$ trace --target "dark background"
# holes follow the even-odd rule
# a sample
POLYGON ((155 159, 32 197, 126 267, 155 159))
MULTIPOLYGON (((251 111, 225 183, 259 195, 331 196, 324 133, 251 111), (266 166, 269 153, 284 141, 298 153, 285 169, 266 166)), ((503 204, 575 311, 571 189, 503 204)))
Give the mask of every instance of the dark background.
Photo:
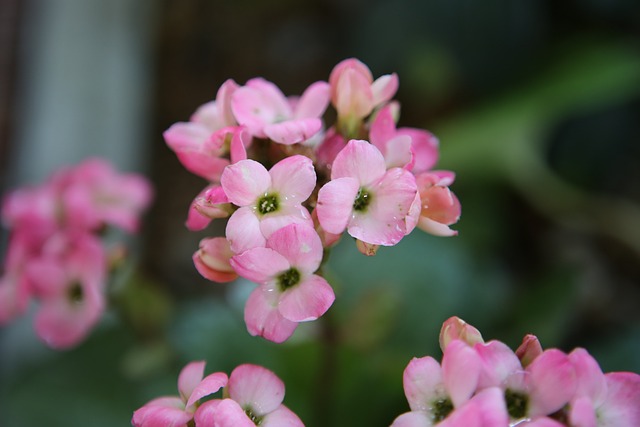
MULTIPOLYGON (((207 360, 207 372, 231 371, 238 363, 258 363, 276 372, 287 384, 285 403, 309 426, 387 425, 408 407, 402 389, 402 370, 413 356, 439 355, 438 338, 441 322, 456 314, 482 330, 485 339, 500 339, 515 348, 526 332, 538 335, 544 347, 586 348, 606 371, 640 371, 640 5, 634 0, 125 1, 99 6, 99 2, 6 0, 0 4, 0 191, 47 176, 59 163, 75 162, 90 154, 106 155, 120 168, 146 174, 156 186, 156 201, 147 215, 130 264, 112 282, 112 310, 86 342, 67 352, 48 351, 33 334, 28 316, 0 330, 0 425, 25 426, 128 426, 132 412, 154 396, 175 394, 178 372, 189 360, 207 360), (280 346, 248 336, 242 318, 243 303, 252 287, 246 283, 212 284, 198 275, 190 260, 200 238, 223 233, 223 224, 214 224, 204 232, 191 233, 183 226, 189 203, 206 183, 185 171, 164 143, 160 133, 176 121, 186 121, 198 105, 213 99, 220 84, 229 77, 241 84, 258 75, 276 83, 286 94, 299 94, 315 80, 327 80, 333 65, 348 57, 357 57, 370 67, 375 77, 396 71, 400 79, 401 126, 426 127, 441 139, 441 167, 458 173, 452 189, 463 203, 457 238, 438 238, 415 231, 396 247, 381 249, 373 259, 360 255, 348 237, 332 253, 326 272, 338 298, 323 320, 303 325, 290 341, 280 346), (39 126, 31 107, 50 86, 33 84, 37 73, 62 72, 57 88, 65 87, 65 72, 39 68, 39 38, 33 35, 54 19, 71 20, 72 11, 84 10, 78 19, 90 19, 80 35, 90 35, 94 21, 134 40, 109 47, 104 42, 89 46, 85 52, 62 43, 49 63, 64 54, 63 68, 84 53, 101 57, 115 71, 136 62, 134 83, 100 80, 113 73, 82 76, 91 80, 86 89, 79 81, 70 86, 99 95, 108 84, 125 92, 110 101, 114 110, 93 116, 109 144, 100 144, 90 128, 78 149, 60 149, 57 159, 26 168, 25 146, 36 142, 53 149, 69 139, 44 130, 52 138, 29 138, 26 129, 39 126), (135 104, 135 120, 110 121, 135 104), (133 143, 118 144, 115 134, 133 138, 133 143), (114 52, 114 63, 99 52, 114 52)), ((63 96, 54 101, 60 111, 92 110, 108 101, 63 96)))

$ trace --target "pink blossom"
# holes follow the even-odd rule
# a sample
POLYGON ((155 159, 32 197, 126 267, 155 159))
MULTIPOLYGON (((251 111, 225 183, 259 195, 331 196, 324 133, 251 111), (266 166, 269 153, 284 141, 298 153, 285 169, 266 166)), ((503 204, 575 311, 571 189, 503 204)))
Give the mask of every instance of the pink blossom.
POLYGON ((285 392, 284 383, 271 371, 258 365, 244 364, 234 369, 230 376, 224 393, 226 398, 222 400, 213 400, 206 402, 196 411, 195 418, 197 427, 254 427, 258 424, 262 427, 304 427, 303 423, 295 414, 282 404, 285 392))
POLYGON ((238 276, 229 261, 234 254, 230 249, 228 241, 222 237, 215 237, 213 238, 206 238, 201 240, 198 251, 194 253, 193 258, 194 264, 199 273, 204 277, 212 281, 220 283, 229 282, 235 280, 238 276))
POLYGON ((492 387, 501 387, 504 391, 510 418, 515 421, 526 419, 532 420, 549 415, 557 411, 567 404, 574 394, 576 387, 576 373, 567 355, 556 349, 550 349, 545 351, 537 357, 524 369, 515 353, 504 344, 498 341, 491 341, 484 344, 476 344, 475 348, 482 360, 483 367, 479 382, 479 388, 492 387))
POLYGON ((215 393, 227 384, 228 379, 226 374, 219 372, 211 374, 203 378, 205 364, 204 360, 187 364, 180 373, 178 380, 179 396, 166 396, 153 399, 134 412, 131 423, 135 427, 185 427, 194 417, 200 399, 215 393))
POLYGON ((49 240, 40 258, 31 260, 25 269, 33 288, 33 293, 40 299, 40 306, 35 319, 35 328, 39 337, 51 347, 60 349, 72 347, 84 339, 100 318, 104 310, 105 302, 104 292, 106 272, 106 261, 103 249, 99 241, 91 235, 83 233, 78 235, 61 235, 49 240))
POLYGON ((455 194, 447 187, 453 183, 454 173, 446 171, 435 172, 423 172, 415 177, 420 197, 421 209, 417 225, 417 227, 431 234, 439 236, 450 236, 457 235, 457 231, 451 229, 449 226, 456 223, 459 219, 461 210, 460 204, 455 194))
POLYGON ((313 274, 319 268, 323 255, 323 248, 319 236, 312 227, 302 224, 291 224, 276 231, 267 239, 265 247, 256 247, 233 257, 230 262, 239 275, 260 285, 252 294, 245 309, 245 317, 249 331, 254 335, 260 335, 272 341, 281 341, 293 332, 291 322, 295 323, 315 320, 326 312, 333 302, 335 298, 332 288, 323 277, 313 274))
POLYGON ((640 375, 627 372, 617 372, 604 374, 596 361, 585 349, 577 348, 568 355, 577 375, 577 387, 576 392, 570 404, 569 419, 572 427, 592 427, 605 426, 628 427, 640 425, 640 375))
POLYGON ((394 421, 392 427, 407 427, 430 426, 436 424, 443 423, 456 412, 464 407, 476 392, 481 366, 480 360, 476 352, 465 343, 459 340, 454 340, 445 348, 441 366, 433 357, 413 358, 405 370, 403 377, 404 390, 411 409, 410 413, 402 415, 394 421))
POLYGON ((342 134, 349 137, 355 137, 359 123, 377 107, 390 100, 396 93, 398 86, 398 76, 394 73, 380 77, 374 81, 372 74, 367 66, 355 58, 351 58, 342 61, 333 68, 329 78, 331 101, 337 111, 339 126, 342 134))
MULTIPOLYGON (((189 122, 177 122, 162 134, 167 144, 176 154, 179 160, 187 170, 212 182, 217 182, 223 169, 230 161, 225 157, 231 150, 231 146, 237 143, 242 129, 238 127, 230 107, 230 98, 239 86, 232 80, 226 80, 219 89, 215 100, 200 106, 192 116, 189 122)), ((244 145, 248 145, 250 140, 244 139, 244 145)))
POLYGON ((386 168, 397 167, 403 167, 412 170, 414 159, 414 155, 412 147, 412 140, 411 136, 404 134, 399 134, 396 130, 395 123, 391 111, 391 106, 386 106, 378 112, 371 126, 369 137, 371 143, 377 147, 383 155, 385 159, 386 168))
POLYGON ((331 170, 331 180, 319 190, 317 208, 319 222, 326 231, 336 234, 342 233, 346 228, 350 235, 366 243, 376 245, 391 246, 397 244, 406 234, 408 230, 407 216, 416 197, 417 188, 414 176, 409 172, 400 168, 386 169, 384 158, 376 147, 363 140, 350 140, 347 145, 336 157, 331 170))
POLYGON ((29 262, 30 258, 34 256, 33 239, 24 231, 20 229, 11 233, 3 268, 4 273, 0 278, 0 325, 4 324, 10 321, 14 318, 24 313, 31 298, 32 289, 29 281, 27 277, 24 273, 24 268, 29 262))
POLYGON ((302 223, 313 226, 310 214, 302 204, 311 194, 316 184, 316 175, 311 159, 301 155, 294 155, 278 162, 268 172, 262 164, 253 160, 247 159, 228 166, 222 174, 221 185, 229 201, 240 208, 229 219, 226 229, 226 235, 234 253, 240 253, 250 248, 264 245, 273 232, 291 223, 302 223))
POLYGON ((299 100, 292 102, 286 98, 277 86, 272 83, 261 78, 256 78, 248 81, 245 86, 238 89, 232 98, 232 110, 239 123, 245 126, 253 136, 260 138, 268 138, 275 142, 288 145, 302 142, 308 140, 321 130, 322 122, 320 117, 324 114, 329 102, 329 85, 325 82, 317 82, 308 87, 299 100))
POLYGON ((119 173, 107 162, 101 159, 96 158, 83 161, 73 169, 73 175, 62 195, 64 206, 65 223, 74 228, 97 229, 105 225, 111 225, 119 227, 129 232, 136 232, 139 227, 139 218, 143 210, 147 208, 152 199, 152 190, 148 181, 140 175, 119 173))

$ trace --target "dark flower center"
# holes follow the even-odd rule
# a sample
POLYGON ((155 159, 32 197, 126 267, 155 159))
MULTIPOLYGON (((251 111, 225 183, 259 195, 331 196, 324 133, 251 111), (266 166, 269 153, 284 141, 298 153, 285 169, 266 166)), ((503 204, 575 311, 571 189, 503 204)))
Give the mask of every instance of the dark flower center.
POLYGON ((519 419, 524 418, 527 412, 528 402, 528 396, 522 393, 514 391, 507 389, 505 392, 505 399, 507 407, 508 412, 511 418, 515 419, 519 419))
POLYGON ((371 195, 365 188, 361 187, 358 192, 354 201, 353 206, 354 211, 364 211, 368 206, 371 201, 371 195))
POLYGON ((261 197, 258 201, 256 206, 260 214, 264 215, 265 214, 278 210, 279 205, 279 201, 277 195, 278 194, 266 194, 265 196, 261 197))
POLYGON ((442 398, 433 402, 431 412, 431 417, 433 422, 437 423, 443 420, 453 411, 454 407, 450 399, 446 398, 442 398))
POLYGON ((67 297, 70 302, 74 304, 78 304, 82 302, 84 297, 84 292, 82 287, 79 282, 75 282, 67 289, 67 297))
POLYGON ((300 274, 298 270, 294 268, 290 268, 290 269, 282 273, 278 277, 278 283, 282 292, 283 292, 299 283, 300 281, 300 274))
POLYGON ((259 426, 261 423, 263 418, 254 414, 251 408, 247 408, 246 410, 245 408, 245 413, 250 420, 257 426, 259 426))

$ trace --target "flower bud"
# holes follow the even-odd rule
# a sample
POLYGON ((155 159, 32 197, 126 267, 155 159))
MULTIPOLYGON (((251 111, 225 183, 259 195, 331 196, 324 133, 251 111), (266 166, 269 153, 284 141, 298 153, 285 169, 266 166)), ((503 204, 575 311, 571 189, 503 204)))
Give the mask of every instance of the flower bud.
POLYGON ((537 337, 531 334, 527 334, 523 339, 522 343, 517 349, 515 353, 520 360, 523 367, 527 367, 535 358, 543 352, 542 347, 537 337))
POLYGON ((450 342, 454 340, 460 340, 471 346, 477 343, 483 343, 484 341, 479 330, 465 322, 465 321, 456 316, 452 316, 444 322, 440 332, 439 341, 443 352, 450 342))

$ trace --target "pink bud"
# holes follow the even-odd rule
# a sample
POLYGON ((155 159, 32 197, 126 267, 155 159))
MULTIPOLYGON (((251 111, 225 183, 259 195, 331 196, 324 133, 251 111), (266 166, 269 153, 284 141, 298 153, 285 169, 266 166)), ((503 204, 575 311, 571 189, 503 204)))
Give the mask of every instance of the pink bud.
POLYGON ((234 255, 230 248, 227 239, 220 237, 215 238, 206 238, 201 240, 199 250, 194 253, 193 260, 196 268, 202 276, 214 282, 223 283, 232 281, 236 279, 237 275, 228 260, 234 255))
POLYGON ((542 354, 543 350, 541 344, 536 336, 531 334, 527 334, 523 339, 522 343, 515 352, 520 360, 523 367, 527 367, 538 355, 542 354))
POLYGON ((452 316, 444 322, 440 332, 439 341, 443 352, 450 342, 454 340, 460 340, 471 346, 477 343, 485 343, 478 329, 468 324, 463 320, 456 316, 452 316))

